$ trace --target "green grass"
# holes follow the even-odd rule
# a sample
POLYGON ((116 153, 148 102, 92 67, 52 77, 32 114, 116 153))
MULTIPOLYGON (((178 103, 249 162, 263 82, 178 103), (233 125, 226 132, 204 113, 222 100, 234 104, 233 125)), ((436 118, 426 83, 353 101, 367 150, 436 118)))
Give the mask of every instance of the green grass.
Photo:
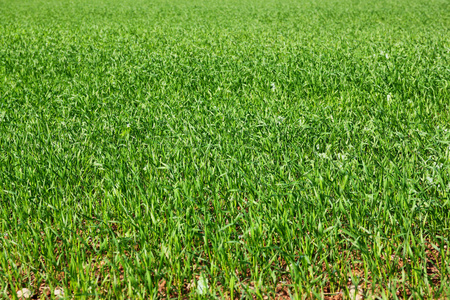
POLYGON ((28 287, 37 299, 49 298, 55 288, 63 288, 67 299, 237 298, 263 299, 284 295, 295 299, 347 296, 351 285, 359 286, 364 294, 384 298, 450 298, 450 2, 446 0, 276 0, 135 0, 0 0, 0 297, 16 298, 16 291, 28 287))

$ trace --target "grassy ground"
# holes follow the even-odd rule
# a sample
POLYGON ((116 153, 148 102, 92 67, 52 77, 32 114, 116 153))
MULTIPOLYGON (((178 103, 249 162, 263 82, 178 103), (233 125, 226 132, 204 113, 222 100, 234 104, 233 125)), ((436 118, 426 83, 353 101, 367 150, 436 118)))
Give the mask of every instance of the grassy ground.
POLYGON ((450 2, 446 0, 294 0, 173 0, 60 0, 0 0, 0 297, 15 298, 17 289, 28 288, 36 299, 52 298, 55 288, 63 289, 66 299, 213 298, 348 298, 349 292, 386 298, 450 298, 450 2))

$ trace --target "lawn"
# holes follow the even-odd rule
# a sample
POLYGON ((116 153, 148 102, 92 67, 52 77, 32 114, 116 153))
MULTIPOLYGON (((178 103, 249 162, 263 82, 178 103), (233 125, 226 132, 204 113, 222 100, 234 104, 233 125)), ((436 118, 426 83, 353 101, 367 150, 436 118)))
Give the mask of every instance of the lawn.
POLYGON ((450 298, 450 2, 446 0, 27 0, 0 0, 0 298, 17 299, 17 290, 35 299, 155 299, 170 298, 271 299, 450 298))

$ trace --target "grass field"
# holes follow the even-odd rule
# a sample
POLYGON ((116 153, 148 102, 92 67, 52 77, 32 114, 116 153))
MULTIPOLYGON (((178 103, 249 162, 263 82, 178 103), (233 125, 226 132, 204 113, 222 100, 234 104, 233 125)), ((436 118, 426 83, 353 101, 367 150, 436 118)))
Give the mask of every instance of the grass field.
POLYGON ((282 299, 371 297, 388 298, 450 298, 450 2, 446 0, 166 0, 0 0, 0 298, 15 299, 17 290, 29 289, 34 299, 54 298, 57 288, 66 299, 144 299, 167 298, 282 299))

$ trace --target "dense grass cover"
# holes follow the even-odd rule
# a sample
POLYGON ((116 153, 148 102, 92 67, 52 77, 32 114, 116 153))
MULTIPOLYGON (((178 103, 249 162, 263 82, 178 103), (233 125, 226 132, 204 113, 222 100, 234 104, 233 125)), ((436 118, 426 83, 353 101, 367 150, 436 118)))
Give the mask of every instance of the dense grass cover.
POLYGON ((450 31, 450 4, 448 0, 274 0, 173 0, 47 0, 0 0, 0 297, 15 298, 17 289, 28 288, 37 299, 51 296, 56 288, 62 289, 66 298, 144 299, 174 297, 225 298, 298 298, 347 297, 349 292, 386 298, 450 298, 450 31))

